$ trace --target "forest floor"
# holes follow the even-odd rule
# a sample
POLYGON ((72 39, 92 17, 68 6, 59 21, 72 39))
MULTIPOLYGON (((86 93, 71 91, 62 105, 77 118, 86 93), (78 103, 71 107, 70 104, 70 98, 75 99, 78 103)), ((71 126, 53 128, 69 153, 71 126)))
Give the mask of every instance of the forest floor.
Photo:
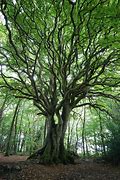
POLYGON ((27 156, 18 156, 13 155, 8 157, 4 157, 1 153, 0 156, 0 180, 120 180, 120 166, 115 167, 109 164, 106 164, 102 162, 96 162, 91 159, 81 160, 83 159, 79 160, 75 165, 68 164, 70 165, 61 165, 63 164, 56 165, 52 165, 46 166, 26 161, 27 157, 27 156))

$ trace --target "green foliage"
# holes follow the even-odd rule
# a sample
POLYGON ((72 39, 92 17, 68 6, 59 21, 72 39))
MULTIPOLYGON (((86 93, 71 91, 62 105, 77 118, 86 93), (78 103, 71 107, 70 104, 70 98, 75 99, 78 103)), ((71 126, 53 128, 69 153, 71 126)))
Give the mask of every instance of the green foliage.
MULTIPOLYGON (((108 113, 108 108, 106 111, 107 99, 115 99, 120 101, 119 92, 119 88, 120 82, 119 78, 120 70, 120 48, 119 41, 120 37, 119 14, 119 2, 114 0, 107 1, 101 0, 77 0, 75 4, 70 4, 69 1, 37 0, 21 0, 11 1, 9 0, 5 6, 4 1, 1 2, 1 13, 5 21, 0 23, 0 34, 1 38, 0 43, 0 87, 3 91, 8 89, 14 97, 21 99, 27 99, 31 104, 22 102, 12 131, 12 137, 14 140, 11 145, 15 144, 22 148, 17 151, 27 151, 31 152, 40 145, 43 144, 43 136, 45 117, 52 130, 52 125, 57 125, 61 131, 59 139, 63 141, 64 134, 69 120, 73 125, 69 124, 66 143, 71 142, 71 148, 74 150, 75 145, 78 140, 78 135, 82 136, 82 143, 86 145, 86 150, 88 145, 92 144, 96 150, 104 146, 104 140, 103 135, 105 133, 104 118, 103 113, 101 118, 94 112, 89 119, 90 111, 87 115, 86 119, 83 114, 73 117, 73 110, 77 112, 77 108, 87 105, 87 108, 91 107, 100 111, 108 113), (41 116, 41 121, 37 124, 34 118, 38 119, 36 113, 36 109, 32 108, 33 104, 37 107, 41 116), (81 123, 79 121, 81 115, 81 123)), ((14 101, 5 112, 4 119, 2 122, 1 134, 3 134, 3 142, 6 142, 5 138, 10 129, 12 119, 16 102, 14 101)), ((49 127, 47 133, 49 134, 49 127)))
MULTIPOLYGON (((26 153, 27 154, 31 154, 33 151, 34 150, 38 149, 38 147, 42 146, 44 138, 44 119, 41 121, 39 121, 39 116, 36 115, 37 111, 35 107, 34 109, 32 106, 32 102, 29 102, 29 105, 26 101, 22 101, 19 107, 18 115, 17 115, 13 125, 11 137, 10 142, 10 146, 9 153, 13 153, 14 154, 18 153, 22 154, 26 153)), ((17 100, 12 97, 8 96, 7 95, 8 98, 6 102, 5 107, 3 111, 2 122, 0 119, 0 151, 5 152, 6 150, 6 146, 8 142, 10 130, 11 125, 14 114, 15 107, 17 102, 17 100)), ((5 96, 1 95, 1 100, 4 102, 2 98, 5 96)))

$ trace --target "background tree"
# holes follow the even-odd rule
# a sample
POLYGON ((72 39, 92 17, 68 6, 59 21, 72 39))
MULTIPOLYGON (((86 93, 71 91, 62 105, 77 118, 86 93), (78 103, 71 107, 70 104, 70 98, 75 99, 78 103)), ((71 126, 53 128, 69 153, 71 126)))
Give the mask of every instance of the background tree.
POLYGON ((106 141, 106 144, 108 148, 107 155, 107 160, 111 161, 114 165, 118 165, 120 162, 120 115, 119 117, 120 113, 120 104, 113 101, 110 101, 109 107, 112 114, 112 118, 109 118, 109 120, 107 116, 107 120, 110 122, 108 123, 109 122, 105 123, 107 124, 106 126, 109 132, 109 135, 106 141))
MULTIPOLYGON (((29 155, 36 149, 38 149, 38 147, 42 147, 44 138, 44 127, 45 121, 44 117, 41 117, 41 121, 39 121, 39 116, 37 116, 38 110, 34 107, 33 109, 33 104, 30 100, 29 102, 25 100, 21 101, 19 105, 19 108, 17 105, 19 100, 11 96, 8 96, 7 102, 5 108, 0 128, 0 152, 2 152, 8 155, 11 154, 25 154, 29 155), (15 110, 16 106, 17 108, 15 112, 15 110), (15 114, 16 111, 16 116, 15 114)), ((2 97, 1 100, 2 102, 2 97)))
POLYGON ((95 108, 98 108, 103 111, 106 111, 104 106, 98 104, 96 100, 99 96, 119 100, 119 83, 120 85, 119 75, 120 67, 119 62, 120 52, 118 40, 120 35, 118 19, 119 6, 117 1, 97 0, 88 1, 82 0, 75 3, 69 3, 69 1, 51 1, 53 0, 41 1, 38 0, 34 1, 27 0, 9 1, 11 0, 5 1, 1 0, 1 11, 4 17, 4 23, 6 28, 5 33, 5 41, 1 42, 0 48, 1 60, 1 76, 3 80, 1 83, 1 88, 7 88, 18 98, 25 98, 33 101, 34 105, 39 108, 39 114, 44 116, 46 119, 46 124, 47 132, 45 141, 42 149, 41 149, 30 157, 40 157, 40 162, 68 162, 72 160, 66 152, 64 145, 64 140, 67 124, 70 118, 70 114, 73 109, 85 105, 89 105, 95 108), (82 103, 84 98, 86 98, 86 102, 82 103))

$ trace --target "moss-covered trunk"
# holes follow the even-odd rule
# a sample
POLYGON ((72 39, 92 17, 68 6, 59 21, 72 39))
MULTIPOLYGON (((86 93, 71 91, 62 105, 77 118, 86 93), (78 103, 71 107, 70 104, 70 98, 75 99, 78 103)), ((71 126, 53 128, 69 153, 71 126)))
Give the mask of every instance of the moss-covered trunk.
POLYGON ((53 116, 49 116, 47 120, 47 133, 43 148, 39 150, 35 153, 30 156, 29 159, 34 158, 32 159, 36 158, 40 160, 38 161, 41 163, 47 164, 45 163, 67 163, 71 161, 71 159, 66 151, 65 147, 64 146, 64 142, 65 134, 67 127, 67 123, 69 118, 69 114, 70 112, 66 105, 65 109, 64 107, 61 115, 59 114, 58 118, 58 122, 59 123, 55 124, 54 118, 53 116))
POLYGON ((62 137, 61 139, 62 135, 62 126, 58 124, 51 124, 51 125, 48 129, 47 135, 45 140, 43 148, 39 150, 35 153, 30 156, 29 159, 32 158, 34 159, 35 158, 39 159, 39 162, 42 163, 46 164, 47 163, 54 163, 65 162, 65 155, 64 140, 62 137))

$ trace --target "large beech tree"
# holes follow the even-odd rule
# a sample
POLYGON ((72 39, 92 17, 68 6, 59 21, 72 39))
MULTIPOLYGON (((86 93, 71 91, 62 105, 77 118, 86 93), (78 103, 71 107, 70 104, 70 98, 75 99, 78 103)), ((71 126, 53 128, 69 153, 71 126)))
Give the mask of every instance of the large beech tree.
POLYGON ((44 163, 59 162, 69 162, 71 159, 65 149, 64 140, 67 124, 70 118, 70 114, 73 109, 85 105, 89 105, 95 108, 105 111, 105 107, 97 104, 97 97, 102 96, 105 98, 113 98, 119 101, 119 87, 120 81, 119 77, 120 73, 120 52, 119 39, 120 35, 119 26, 119 2, 111 0, 77 0, 72 2, 72 0, 25 0, 1 0, 1 12, 4 18, 1 28, 4 29, 4 40, 0 42, 0 49, 1 75, 2 79, 1 84, 1 88, 8 88, 13 93, 16 98, 25 98, 29 100, 33 100, 33 104, 39 109, 39 115, 43 115, 46 119, 47 129, 46 137, 43 148, 41 149, 31 156, 32 158, 37 157, 39 161, 44 163))

